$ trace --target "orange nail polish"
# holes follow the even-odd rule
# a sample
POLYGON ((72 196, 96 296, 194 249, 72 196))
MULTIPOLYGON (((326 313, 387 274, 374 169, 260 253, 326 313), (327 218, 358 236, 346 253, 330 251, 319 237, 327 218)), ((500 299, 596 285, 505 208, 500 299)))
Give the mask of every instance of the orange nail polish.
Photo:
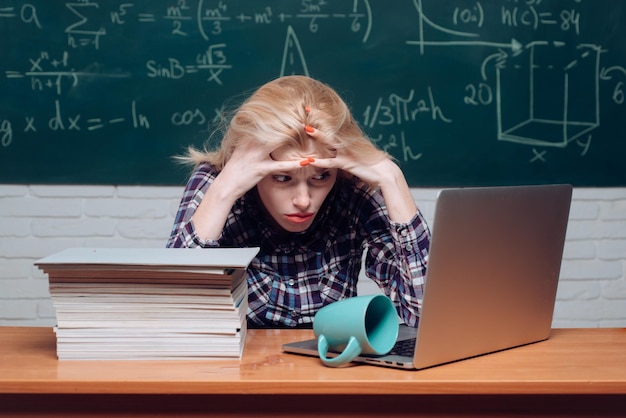
POLYGON ((311 107, 307 105, 306 107, 305 105, 305 109, 304 107, 306 113, 310 113, 311 111, 311 107))
POLYGON ((305 159, 300 162, 300 166, 305 167, 303 166, 307 166, 310 162, 309 159, 305 159))
POLYGON ((315 129, 311 126, 310 125, 306 125, 305 127, 305 131, 308 133, 313 133, 315 129))
POLYGON ((315 159, 312 157, 308 157, 307 161, 311 163, 315 162, 315 159))

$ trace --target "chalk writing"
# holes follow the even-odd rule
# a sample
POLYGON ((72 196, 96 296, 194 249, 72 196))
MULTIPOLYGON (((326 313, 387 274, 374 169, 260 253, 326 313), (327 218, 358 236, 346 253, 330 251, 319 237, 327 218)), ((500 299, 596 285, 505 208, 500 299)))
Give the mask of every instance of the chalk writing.
MULTIPOLYGON (((489 17, 481 1, 470 7, 453 7, 449 27, 436 22, 430 18, 422 0, 414 0, 420 29, 418 40, 406 40, 407 45, 418 45, 420 55, 426 55, 426 47, 490 47, 498 50, 482 60, 481 71, 483 82, 466 84, 465 89, 464 103, 473 106, 488 106, 496 102, 497 139, 531 146, 564 147, 576 142, 582 149, 581 155, 585 155, 589 150, 591 139, 581 143, 579 139, 600 126, 600 95, 599 80, 610 80, 606 72, 624 70, 619 66, 604 70, 601 65, 601 52, 608 52, 600 45, 588 44, 578 41, 571 45, 559 40, 550 41, 536 40, 524 44, 514 38, 508 43, 481 40, 480 33, 471 31, 472 25, 477 31, 482 28, 486 19, 498 23, 498 16, 489 17), (591 103, 582 111, 573 116, 572 96, 583 96, 591 103), (560 86, 552 90, 539 90, 534 86, 543 84, 543 78, 559 82, 560 86), (519 116, 520 97, 526 101, 525 115, 519 116), (495 80, 489 80, 486 73, 491 64, 495 70, 495 80), (431 41, 438 34, 450 35, 452 39, 431 41), (572 84, 572 77, 585 83, 572 84), (542 105, 547 102, 556 103, 556 107, 542 105), (549 101, 542 99, 546 95, 552 95, 549 101)), ((499 6, 499 22, 503 27, 520 27, 538 31, 543 27, 555 27, 555 36, 569 32, 580 35, 581 13, 575 8, 564 8, 560 10, 542 10, 548 2, 530 1, 515 1, 499 6)), ((623 104, 623 84, 620 80, 615 86, 613 98, 615 103, 623 104)), ((537 152, 536 148, 532 148, 533 156, 531 162, 546 161, 546 152, 537 152)), ((578 0, 571 2, 576 6, 582 2, 578 0)), ((497 6, 491 10, 498 11, 497 6)))
MULTIPOLYGON (((584 174, 614 184, 610 163, 598 170, 599 155, 626 153, 625 145, 615 139, 626 132, 626 28, 626 7, 617 0, 454 0, 450 1, 416 0, 394 4, 380 0, 81 0, 58 2, 40 0, 0 0, 0 149, 0 166, 9 167, 1 180, 16 181, 35 174, 21 172, 20 160, 32 155, 43 166, 39 180, 70 164, 60 160, 81 145, 76 158, 92 158, 89 148, 98 146, 99 155, 126 167, 119 170, 137 174, 130 155, 146 155, 147 164, 170 164, 170 157, 190 145, 203 145, 215 125, 224 122, 247 92, 276 77, 299 73, 322 79, 344 95, 360 125, 378 146, 397 158, 413 184, 436 172, 444 182, 468 181, 483 168, 486 176, 474 182, 492 182, 504 160, 521 174, 511 173, 509 180, 581 179, 580 168, 588 165, 584 174), (32 148, 41 149, 41 157, 28 151, 32 148), (55 154, 52 164, 43 155, 55 154)), ((80 182, 85 178, 69 171, 61 177, 80 182)), ((168 182, 168 168, 163 169, 159 182, 168 182)))
POLYGON ((363 114, 363 123, 371 128, 377 125, 387 126, 388 125, 399 125, 409 122, 415 122, 422 113, 434 121, 440 121, 451 124, 452 120, 446 117, 440 106, 436 102, 432 89, 429 85, 426 90, 427 96, 424 98, 417 98, 414 90, 412 89, 404 96, 394 93, 385 98, 379 97, 375 105, 368 105, 363 114))

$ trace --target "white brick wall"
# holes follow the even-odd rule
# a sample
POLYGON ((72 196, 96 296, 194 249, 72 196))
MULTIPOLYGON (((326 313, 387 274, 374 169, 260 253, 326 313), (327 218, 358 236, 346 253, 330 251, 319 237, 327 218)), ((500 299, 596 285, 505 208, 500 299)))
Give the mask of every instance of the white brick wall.
MULTIPOLYGON (((163 247, 167 239, 182 191, 182 187, 48 186, 0 185, 0 326, 52 326, 55 322, 55 313, 49 297, 47 278, 32 263, 38 259, 69 247, 163 247)), ((626 188, 575 188, 554 321, 554 327, 626 327, 626 188)), ((413 194, 428 220, 432 220, 437 189, 414 189, 413 194)), ((362 292, 376 291, 370 282, 365 282, 360 286, 362 292)))

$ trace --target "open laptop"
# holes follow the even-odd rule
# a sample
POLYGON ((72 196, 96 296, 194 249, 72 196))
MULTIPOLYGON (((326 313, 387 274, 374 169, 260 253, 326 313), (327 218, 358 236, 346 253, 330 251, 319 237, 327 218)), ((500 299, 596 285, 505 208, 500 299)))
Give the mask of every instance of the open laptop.
MULTIPOLYGON (((360 356, 354 361, 382 366, 407 369, 421 369, 536 342, 546 340, 550 334, 571 201, 572 187, 568 185, 540 185, 474 188, 446 189, 439 193, 436 204, 424 295, 419 325, 417 329, 401 325, 398 342, 390 354, 380 356, 360 356), (407 352, 400 352, 402 346, 408 346, 407 352)), ((318 356, 316 339, 284 344, 282 350, 291 353, 318 356)))

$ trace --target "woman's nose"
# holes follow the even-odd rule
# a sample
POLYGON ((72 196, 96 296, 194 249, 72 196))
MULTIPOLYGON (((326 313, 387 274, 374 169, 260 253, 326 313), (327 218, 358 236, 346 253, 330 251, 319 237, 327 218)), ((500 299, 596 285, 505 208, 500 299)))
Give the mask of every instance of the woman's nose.
POLYGON ((293 199, 293 203, 298 209, 303 210, 309 207, 311 199, 309 193, 309 189, 307 185, 298 185, 295 189, 293 199))

